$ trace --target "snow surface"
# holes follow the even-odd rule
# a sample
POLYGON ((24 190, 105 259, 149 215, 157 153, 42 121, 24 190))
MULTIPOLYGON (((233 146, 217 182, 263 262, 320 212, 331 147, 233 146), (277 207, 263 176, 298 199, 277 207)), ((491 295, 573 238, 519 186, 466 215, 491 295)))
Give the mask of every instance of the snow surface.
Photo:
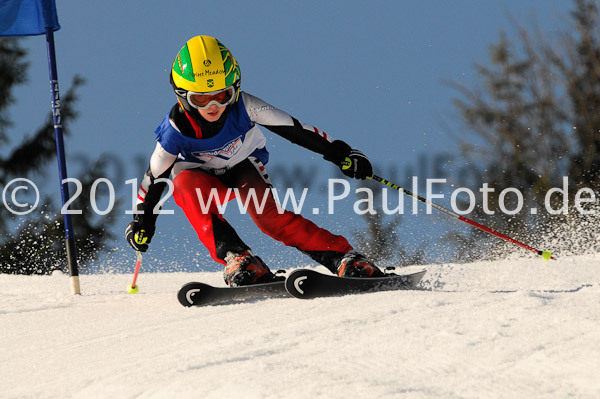
POLYGON ((375 293, 317 300, 282 298, 201 308, 184 308, 177 303, 176 292, 184 282, 201 281, 223 286, 220 273, 142 273, 139 278, 140 293, 132 296, 124 291, 133 276, 122 274, 81 275, 82 296, 72 296, 67 275, 27 276, 0 275, 0 398, 463 398, 600 398, 600 255, 587 255, 544 262, 538 258, 464 264, 430 265, 420 290, 375 293))

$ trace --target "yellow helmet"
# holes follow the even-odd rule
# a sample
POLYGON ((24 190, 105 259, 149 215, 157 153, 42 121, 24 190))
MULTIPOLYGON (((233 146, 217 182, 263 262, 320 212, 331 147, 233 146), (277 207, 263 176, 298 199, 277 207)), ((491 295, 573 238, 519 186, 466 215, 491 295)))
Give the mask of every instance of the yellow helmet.
POLYGON ((174 61, 170 76, 171 83, 180 103, 188 111, 192 110, 187 100, 187 92, 204 93, 223 90, 229 87, 234 87, 236 100, 238 95, 241 81, 241 74, 239 66, 232 53, 223 44, 213 37, 203 35, 190 38, 179 52, 174 61))

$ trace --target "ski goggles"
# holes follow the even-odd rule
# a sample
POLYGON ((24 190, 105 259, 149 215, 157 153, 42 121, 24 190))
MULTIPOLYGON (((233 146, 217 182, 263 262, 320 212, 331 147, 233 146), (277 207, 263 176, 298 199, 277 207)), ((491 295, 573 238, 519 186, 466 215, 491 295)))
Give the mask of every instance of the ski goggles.
POLYGON ((232 103, 235 98, 235 89, 233 85, 218 91, 202 93, 182 90, 178 90, 179 95, 186 98, 189 104, 196 109, 207 109, 214 104, 220 107, 226 106, 232 103))

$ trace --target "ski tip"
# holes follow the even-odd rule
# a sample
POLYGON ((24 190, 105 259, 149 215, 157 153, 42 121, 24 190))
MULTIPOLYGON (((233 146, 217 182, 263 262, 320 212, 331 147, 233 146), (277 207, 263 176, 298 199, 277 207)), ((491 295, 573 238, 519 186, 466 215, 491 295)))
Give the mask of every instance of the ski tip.
POLYGON ((183 285, 179 291, 177 295, 178 301, 185 307, 190 307, 196 304, 196 295, 204 291, 207 287, 211 288, 205 284, 197 282, 190 282, 183 285))

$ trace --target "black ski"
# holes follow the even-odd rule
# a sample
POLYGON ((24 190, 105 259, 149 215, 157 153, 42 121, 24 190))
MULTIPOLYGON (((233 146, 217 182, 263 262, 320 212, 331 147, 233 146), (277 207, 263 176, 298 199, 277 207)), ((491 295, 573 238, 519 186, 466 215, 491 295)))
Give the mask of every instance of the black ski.
POLYGON ((215 305, 255 299, 261 299, 273 297, 282 297, 289 296, 286 291, 283 281, 268 283, 258 284, 240 287, 215 287, 204 283, 196 282, 191 282, 182 286, 178 293, 178 301, 185 307, 198 306, 215 305))
POLYGON ((414 289, 426 272, 426 270, 404 275, 392 275, 383 277, 357 278, 338 277, 334 275, 328 275, 309 269, 301 269, 293 271, 289 274, 285 282, 285 287, 288 293, 296 298, 309 299, 320 297, 338 296, 363 292, 368 292, 392 290, 401 290, 414 289))
POLYGON ((347 278, 324 274, 308 269, 301 269, 291 272, 285 281, 252 285, 240 287, 215 287, 208 284, 197 282, 191 282, 184 285, 178 292, 178 300, 185 307, 215 305, 259 299, 263 299, 275 297, 285 297, 291 295, 297 298, 306 299, 321 297, 338 296, 363 292, 370 292, 390 290, 402 290, 413 289, 419 282, 426 272, 425 270, 410 274, 389 276, 376 278, 347 278))

